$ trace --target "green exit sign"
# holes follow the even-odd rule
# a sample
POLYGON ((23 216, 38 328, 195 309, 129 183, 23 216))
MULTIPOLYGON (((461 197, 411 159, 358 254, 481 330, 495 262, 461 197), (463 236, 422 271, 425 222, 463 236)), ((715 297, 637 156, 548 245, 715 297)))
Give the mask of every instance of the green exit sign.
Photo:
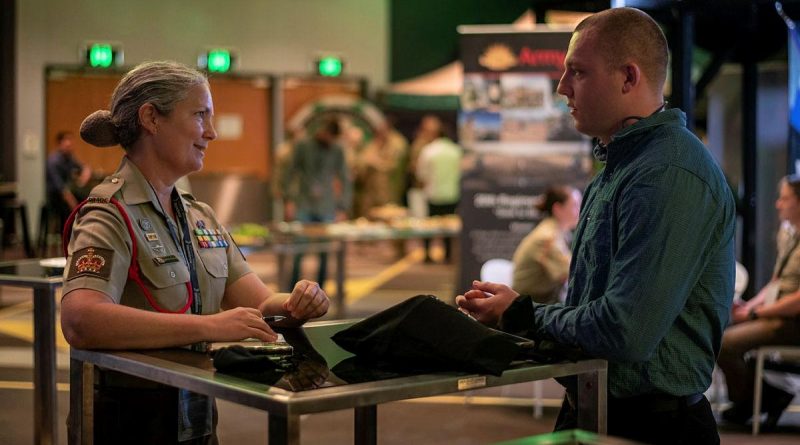
POLYGON ((317 60, 317 71, 319 75, 327 77, 336 77, 340 76, 343 72, 344 63, 341 58, 333 56, 325 56, 327 57, 322 57, 317 60))
POLYGON ((84 57, 84 63, 93 68, 105 69, 114 66, 118 66, 122 64, 123 53, 120 45, 108 42, 93 42, 85 44, 84 57))

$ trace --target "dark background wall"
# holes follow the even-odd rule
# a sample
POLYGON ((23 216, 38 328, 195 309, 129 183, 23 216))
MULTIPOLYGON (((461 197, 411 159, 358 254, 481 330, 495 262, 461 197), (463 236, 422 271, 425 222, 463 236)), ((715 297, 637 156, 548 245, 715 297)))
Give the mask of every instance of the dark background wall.
POLYGON ((16 28, 15 15, 15 0, 0 0, 0 60, 4 61, 3 66, 0 70, 0 181, 7 181, 16 179, 15 136, 15 116, 14 111, 16 106, 15 97, 15 32, 16 28))
POLYGON ((457 25, 476 24, 510 24, 531 7, 534 0, 390 0, 390 81, 395 82, 423 74, 458 59, 458 35, 456 29, 457 25))

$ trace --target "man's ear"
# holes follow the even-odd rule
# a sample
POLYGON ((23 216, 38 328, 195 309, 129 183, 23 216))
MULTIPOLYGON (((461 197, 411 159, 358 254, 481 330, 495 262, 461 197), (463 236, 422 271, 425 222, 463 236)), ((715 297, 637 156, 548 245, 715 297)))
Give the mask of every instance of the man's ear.
POLYGON ((643 81, 642 77, 642 73, 640 68, 637 64, 633 63, 629 63, 625 65, 622 68, 624 76, 625 76, 623 86, 623 93, 628 93, 637 86, 643 81))
POLYGON ((155 107, 150 103, 146 103, 141 105, 138 111, 138 115, 140 124, 142 128, 150 134, 154 135, 157 133, 158 125, 157 121, 159 116, 159 114, 155 107))

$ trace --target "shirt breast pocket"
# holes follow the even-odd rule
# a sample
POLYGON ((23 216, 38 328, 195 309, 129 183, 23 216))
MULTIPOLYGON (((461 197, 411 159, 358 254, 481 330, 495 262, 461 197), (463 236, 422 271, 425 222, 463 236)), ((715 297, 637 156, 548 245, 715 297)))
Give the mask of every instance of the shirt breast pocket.
POLYGON ((607 266, 613 255, 612 249, 613 223, 613 211, 611 202, 604 200, 599 200, 596 206, 593 207, 589 215, 584 236, 585 242, 583 252, 585 259, 590 265, 601 268, 607 266))
POLYGON ((190 277, 189 270, 183 262, 177 262, 158 265, 150 258, 139 259, 140 271, 149 290, 155 302, 160 308, 154 307, 152 308, 158 311, 166 310, 172 312, 178 311, 186 305, 189 297, 189 292, 186 283, 190 282, 190 277))
MULTIPOLYGON (((199 280, 204 293, 204 301, 207 301, 215 307, 219 307, 225 290, 229 273, 227 253, 225 248, 202 248, 198 250, 199 263, 197 270, 199 280)), ((206 312, 206 308, 204 304, 204 312, 206 312)))

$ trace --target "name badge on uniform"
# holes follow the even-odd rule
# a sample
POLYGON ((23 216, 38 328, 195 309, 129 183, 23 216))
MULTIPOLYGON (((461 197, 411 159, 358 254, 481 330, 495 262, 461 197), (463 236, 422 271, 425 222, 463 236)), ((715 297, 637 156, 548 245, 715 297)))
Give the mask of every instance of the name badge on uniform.
POLYGON ((158 265, 162 265, 176 262, 180 261, 178 257, 174 255, 168 255, 164 256, 156 257, 153 258, 154 262, 158 265))

